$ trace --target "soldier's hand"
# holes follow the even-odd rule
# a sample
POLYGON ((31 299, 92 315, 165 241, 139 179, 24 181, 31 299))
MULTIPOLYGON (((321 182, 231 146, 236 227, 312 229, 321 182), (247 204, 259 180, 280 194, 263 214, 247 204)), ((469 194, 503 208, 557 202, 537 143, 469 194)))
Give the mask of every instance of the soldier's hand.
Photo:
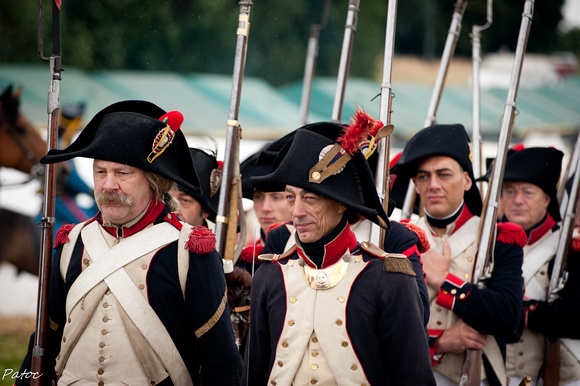
POLYGON ((439 253, 432 248, 421 254, 423 263, 423 269, 425 273, 425 279, 428 285, 438 290, 444 282, 449 272, 451 261, 451 251, 448 240, 443 243, 443 254, 439 253))
POLYGON ((450 329, 446 330, 437 340, 437 353, 453 352, 454 353, 461 353, 469 349, 481 350, 485 346, 487 335, 481 333, 469 326, 460 318, 450 329))

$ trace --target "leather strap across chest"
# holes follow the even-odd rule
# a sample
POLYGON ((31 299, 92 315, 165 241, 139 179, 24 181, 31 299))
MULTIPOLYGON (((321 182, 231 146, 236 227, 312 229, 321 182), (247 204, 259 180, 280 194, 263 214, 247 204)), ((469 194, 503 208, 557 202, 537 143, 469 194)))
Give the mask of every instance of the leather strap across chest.
POLYGON ((144 255, 178 240, 180 233, 175 227, 168 223, 161 223, 145 229, 138 234, 124 240, 110 248, 100 231, 98 223, 92 222, 82 229, 81 234, 86 251, 93 261, 91 265, 83 271, 72 285, 67 298, 67 315, 83 296, 103 280, 117 299, 119 303, 158 356, 167 370, 174 384, 185 385, 192 385, 192 381, 186 366, 180 354, 160 319, 136 286, 123 267, 144 255))

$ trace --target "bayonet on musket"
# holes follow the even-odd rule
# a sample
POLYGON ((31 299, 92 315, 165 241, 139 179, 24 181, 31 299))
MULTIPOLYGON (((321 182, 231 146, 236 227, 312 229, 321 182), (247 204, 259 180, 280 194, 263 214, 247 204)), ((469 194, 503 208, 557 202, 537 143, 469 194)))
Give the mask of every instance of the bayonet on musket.
POLYGON ((308 41, 307 51, 304 74, 304 79, 301 97, 300 112, 300 123, 302 126, 307 124, 311 93, 314 75, 315 74, 316 62, 318 55, 318 46, 320 31, 326 28, 327 24, 331 0, 325 0, 322 17, 320 24, 312 24, 310 28, 310 33, 308 41))
MULTIPOLYGON (((49 385, 52 380, 47 378, 48 370, 45 356, 47 352, 49 320, 48 313, 48 295, 51 267, 53 238, 55 219, 56 175, 56 164, 46 164, 44 178, 44 192, 41 222, 37 225, 41 228, 39 267, 39 281, 37 301, 36 324, 32 353, 31 370, 34 375, 31 379, 31 385, 49 385)), ((43 55, 44 46, 43 15, 43 1, 39 0, 38 37, 38 56, 43 61, 48 61, 50 65, 50 82, 47 106, 48 119, 47 142, 47 152, 57 147, 58 133, 60 83, 63 70, 61 60, 61 0, 53 0, 52 5, 52 35, 53 45, 52 54, 49 59, 43 55)))
MULTIPOLYGON (((533 15, 534 0, 526 0, 524 7, 512 69, 509 88, 501 123, 500 135, 498 141, 497 154, 486 197, 483 213, 480 223, 478 239, 478 250, 476 255, 472 277, 472 282, 485 287, 485 281, 490 278, 493 270, 493 252, 495 244, 497 217, 500 197, 508 149, 512 134, 515 120, 517 94, 519 87, 523 62, 533 15)), ((481 381, 480 376, 482 350, 467 350, 465 362, 460 381, 460 385, 479 385, 481 381)), ((497 374, 501 381, 502 376, 497 374)))
POLYGON ((223 166, 222 183, 219 200, 218 211, 216 218, 216 249, 224 259, 224 270, 227 274, 232 271, 234 265, 242 250, 245 237, 245 221, 242 203, 239 150, 241 135, 241 127, 238 119, 242 85, 247 53, 247 45, 250 25, 249 19, 252 1, 243 0, 239 2, 240 8, 235 58, 229 112, 227 122, 226 146, 223 166), (238 215, 241 234, 240 241, 236 247, 236 235, 238 227, 238 215))
MULTIPOLYGON (((474 177, 477 179, 483 175, 483 161, 482 150, 483 142, 481 132, 481 105, 480 98, 481 94, 480 87, 481 42, 481 32, 487 29, 491 26, 493 13, 492 6, 493 0, 487 0, 487 12, 486 23, 483 25, 473 25, 471 34, 472 48, 472 120, 473 126, 472 131, 473 157, 473 163, 474 177)), ((481 184, 480 189, 481 192, 481 184)))
POLYGON ((337 83, 331 120, 340 124, 343 105, 347 79, 349 70, 355 33, 357 26, 360 0, 349 0, 349 3, 342 48, 337 79, 337 83))
MULTIPOLYGON (((388 5, 385 39, 385 46, 383 66, 383 75, 381 87, 381 98, 379 120, 386 126, 390 125, 390 129, 384 140, 378 142, 378 160, 375 173, 376 186, 379 196, 383 203, 384 213, 388 213, 390 178, 389 174, 390 154, 390 135, 394 127, 391 124, 392 100, 393 100, 392 87, 392 69, 393 65, 397 9, 397 0, 389 0, 388 5)), ((384 246, 385 230, 372 222, 369 241, 378 246, 382 249, 384 246)))
MULTIPOLYGON (((455 49, 461 30, 461 24, 466 7, 469 0, 457 0, 454 10, 451 23, 448 32, 434 88, 431 97, 425 121, 423 127, 431 126, 437 122, 436 117, 447 74, 451 60, 454 54, 455 49)), ((415 197, 415 185, 410 178, 402 210, 401 218, 406 219, 411 217, 413 209, 415 197)))

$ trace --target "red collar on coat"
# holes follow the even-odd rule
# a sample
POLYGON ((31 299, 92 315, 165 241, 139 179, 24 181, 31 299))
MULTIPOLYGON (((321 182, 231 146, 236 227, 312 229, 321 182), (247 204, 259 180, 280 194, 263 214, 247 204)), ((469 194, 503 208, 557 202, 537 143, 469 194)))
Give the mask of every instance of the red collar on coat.
MULTIPOLYGON (((346 250, 352 251, 357 247, 358 243, 355 235, 350 228, 348 222, 342 232, 335 238, 324 246, 324 256, 322 262, 321 269, 328 268, 337 262, 348 251, 346 250)), ((316 265, 312 262, 301 247, 297 244, 298 248, 297 249, 298 254, 302 257, 306 264, 311 267, 317 269, 316 265)))

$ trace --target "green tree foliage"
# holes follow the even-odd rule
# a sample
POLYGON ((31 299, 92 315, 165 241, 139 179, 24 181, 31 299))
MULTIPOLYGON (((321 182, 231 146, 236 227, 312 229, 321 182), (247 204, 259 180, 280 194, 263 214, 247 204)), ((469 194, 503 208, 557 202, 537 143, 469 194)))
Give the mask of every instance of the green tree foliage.
MULTIPOLYGON (((62 45, 64 66, 73 66, 88 70, 103 69, 133 69, 174 71, 182 73, 197 72, 231 73, 234 61, 239 4, 233 0, 117 0, 82 1, 62 0, 62 45)), ((254 0, 250 18, 251 25, 245 74, 262 77, 276 86, 300 79, 303 75, 310 24, 320 24, 324 0, 254 0)), ((436 59, 441 55, 451 21, 455 0, 399 0, 395 49, 397 53, 419 55, 427 59, 436 59)), ((0 47, 0 62, 37 63, 37 1, 2 1, 0 5, 0 33, 3 43, 0 47)), ((350 72, 352 76, 377 77, 377 62, 383 58, 387 1, 361 1, 350 72)), ((549 53, 556 50, 569 49, 578 53, 577 33, 560 34, 557 26, 562 17, 561 10, 564 0, 536 1, 528 51, 549 53)), ((481 37, 483 55, 505 48, 513 50, 516 44, 524 1, 494 0, 493 24, 481 37)), ((332 0, 327 28, 321 32, 316 75, 337 75, 348 7, 348 0, 332 0)), ((462 32, 457 45, 456 55, 469 57, 471 53, 470 33, 473 24, 484 24, 486 4, 485 0, 470 0, 465 13, 462 32)), ((51 0, 45 0, 45 54, 50 56, 51 0)))

